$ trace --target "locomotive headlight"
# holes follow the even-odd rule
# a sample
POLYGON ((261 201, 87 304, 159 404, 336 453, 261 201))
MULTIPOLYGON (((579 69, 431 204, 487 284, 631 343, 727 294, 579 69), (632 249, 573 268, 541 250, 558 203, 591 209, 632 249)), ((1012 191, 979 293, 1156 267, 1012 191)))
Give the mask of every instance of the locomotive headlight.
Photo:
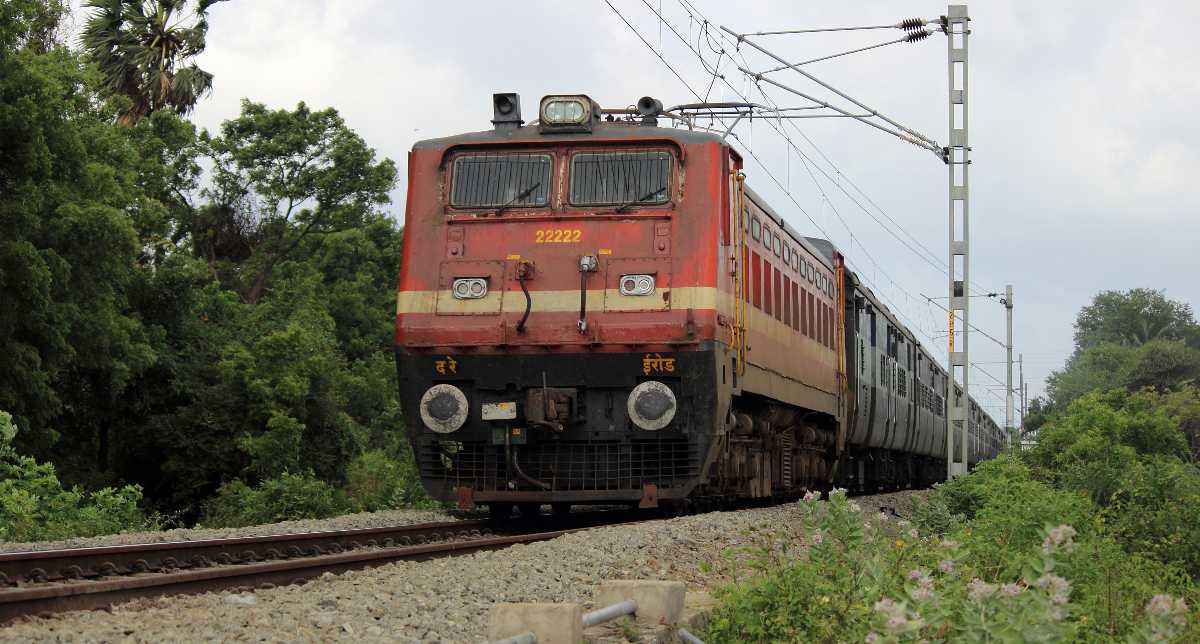
POLYGON ((444 434, 453 432, 461 428, 465 422, 469 411, 467 399, 461 389, 449 384, 437 384, 426 391, 419 403, 420 416, 426 427, 435 432, 444 434))
POLYGON ((460 278, 454 280, 452 284, 452 294, 455 299, 479 299, 485 296, 488 291, 486 278, 460 278))
POLYGON ((670 388, 662 382, 654 381, 646 381, 636 386, 630 393, 627 403, 627 411, 630 418, 635 425, 643 430, 654 431, 661 429, 670 424, 674 417, 677 409, 676 399, 670 388))
POLYGON ((619 291, 622 295, 631 296, 643 296, 652 294, 655 290, 655 276, 651 274, 630 274, 628 275, 622 275, 619 284, 619 291))
POLYGON ((542 99, 540 110, 540 118, 543 125, 556 126, 582 125, 588 122, 591 117, 592 107, 591 100, 584 96, 547 96, 542 99))

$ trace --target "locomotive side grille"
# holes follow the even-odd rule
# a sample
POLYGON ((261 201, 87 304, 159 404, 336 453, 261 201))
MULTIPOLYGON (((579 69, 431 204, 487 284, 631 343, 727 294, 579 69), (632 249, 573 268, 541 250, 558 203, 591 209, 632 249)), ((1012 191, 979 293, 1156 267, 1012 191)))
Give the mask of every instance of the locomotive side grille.
MULTIPOLYGON (((532 478, 547 483, 555 491, 584 490, 638 490, 646 483, 653 483, 661 487, 681 486, 697 475, 699 467, 698 447, 684 439, 664 439, 659 440, 624 442, 558 441, 513 447, 522 470, 532 478)), ((422 445, 418 463, 422 477, 480 489, 504 489, 507 483, 503 447, 481 443, 463 443, 460 450, 452 454, 444 453, 439 444, 422 445)))

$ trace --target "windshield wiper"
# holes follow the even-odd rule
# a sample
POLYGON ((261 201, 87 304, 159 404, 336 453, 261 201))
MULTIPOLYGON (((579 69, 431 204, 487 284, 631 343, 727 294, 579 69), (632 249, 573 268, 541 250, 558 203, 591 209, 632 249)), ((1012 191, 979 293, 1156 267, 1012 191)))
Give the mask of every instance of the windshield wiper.
POLYGON ((506 203, 501 206, 495 211, 494 215, 497 216, 501 215, 504 211, 512 206, 517 202, 527 198, 536 190, 540 187, 540 181, 539 181, 518 193, 516 196, 506 203))
POLYGON ((642 202, 666 190, 668 186, 664 185, 638 198, 626 202, 618 206, 615 210, 617 212, 624 212, 634 205, 642 202))

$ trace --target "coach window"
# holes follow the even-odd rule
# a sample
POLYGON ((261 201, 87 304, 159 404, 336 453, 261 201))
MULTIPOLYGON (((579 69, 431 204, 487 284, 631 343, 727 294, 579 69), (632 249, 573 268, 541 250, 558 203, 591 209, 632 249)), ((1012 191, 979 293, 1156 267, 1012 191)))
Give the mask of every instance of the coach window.
POLYGON ((752 236, 754 240, 760 240, 762 230, 760 221, 757 217, 753 217, 751 221, 751 230, 752 236))
POLYGON ((790 266, 791 260, 791 249, 789 245, 785 244, 783 246, 783 261, 785 266, 790 266))
POLYGON ((781 255, 782 251, 782 244, 781 239, 777 234, 773 239, 773 252, 777 257, 781 255))
POLYGON ((453 161, 450 196, 450 206, 460 208, 516 208, 543 207, 548 205, 551 185, 551 156, 546 154, 505 153, 501 154, 466 154, 458 157, 453 161))
POLYGON ((577 153, 571 157, 570 204, 580 206, 615 205, 619 209, 668 203, 671 196, 671 153, 664 151, 624 151, 620 152, 595 152, 577 153))

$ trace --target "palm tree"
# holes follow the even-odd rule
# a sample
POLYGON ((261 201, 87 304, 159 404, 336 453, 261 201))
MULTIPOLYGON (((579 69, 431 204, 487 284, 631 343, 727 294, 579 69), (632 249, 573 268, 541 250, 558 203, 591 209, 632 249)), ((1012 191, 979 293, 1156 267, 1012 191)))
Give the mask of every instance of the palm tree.
POLYGON ((200 97, 212 90, 212 75, 190 61, 204 50, 207 27, 206 11, 211 5, 224 0, 197 0, 194 13, 186 11, 192 0, 86 0, 85 7, 92 9, 80 39, 88 59, 96 64, 102 76, 104 87, 110 92, 126 96, 132 101, 131 106, 118 116, 117 123, 130 128, 154 110, 170 108, 183 115, 191 111, 200 97))

